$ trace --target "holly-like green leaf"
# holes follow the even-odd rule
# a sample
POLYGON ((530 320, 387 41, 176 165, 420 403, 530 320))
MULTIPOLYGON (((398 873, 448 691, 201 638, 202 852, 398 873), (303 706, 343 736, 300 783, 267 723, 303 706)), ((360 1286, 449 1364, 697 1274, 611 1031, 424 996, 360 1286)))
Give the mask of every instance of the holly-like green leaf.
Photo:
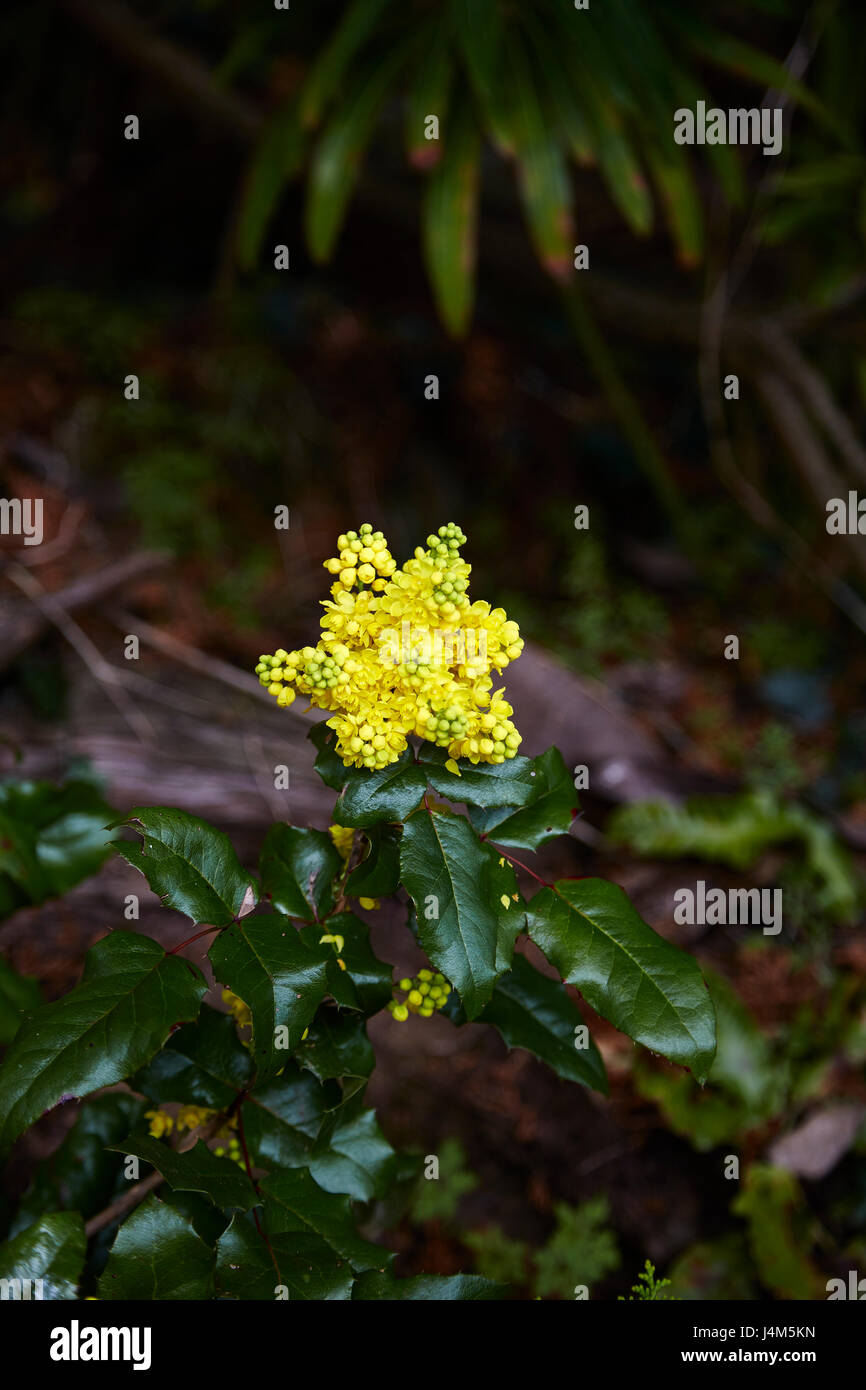
POLYGON ((128 1189, 121 1160, 107 1147, 125 1138, 140 1121, 148 1104, 129 1093, 112 1092, 92 1097, 81 1105, 74 1124, 56 1150, 40 1161, 30 1186, 16 1211, 12 1229, 13 1234, 40 1219, 47 1210, 76 1210, 87 1220, 105 1207, 122 1191, 128 1189))
MULTIPOLYGON (((338 953, 332 943, 328 967, 329 992, 341 1007, 357 1009, 369 1017, 385 1007, 392 996, 393 967, 377 957, 370 946, 369 929, 364 921, 350 913, 342 913, 330 917, 327 923, 327 934, 342 937, 342 947, 338 953)), ((301 928, 302 939, 312 948, 317 947, 322 933, 322 926, 316 925, 301 928)))
POLYGON ((252 1075, 252 1064, 248 1050, 240 1041, 232 1017, 204 1004, 198 1020, 174 1032, 165 1046, 149 1064, 132 1078, 132 1087, 158 1104, 173 1102, 195 1104, 216 1110, 226 1109, 239 1092, 248 1088, 252 1075))
POLYGON ((128 1078, 162 1046, 174 1025, 196 1018, 207 985, 200 972, 187 961, 166 954, 157 941, 119 930, 97 943, 88 953, 82 983, 59 1001, 42 1006, 22 1025, 0 1069, 0 1147, 7 1147, 27 1126, 62 1099, 72 1099, 128 1078))
POLYGON ((307 737, 314 745, 317 750, 317 756, 314 763, 314 768, 326 785, 335 790, 342 791, 353 769, 348 768, 335 750, 336 738, 336 731, 330 728, 327 721, 321 721, 308 730, 307 737))
POLYGON ((400 1280, 387 1271, 383 1273, 367 1272, 355 1281, 352 1296, 353 1300, 370 1301, 457 1301, 499 1300, 506 1297, 509 1291, 506 1286, 475 1275, 420 1275, 400 1280))
POLYGON ((363 1020, 354 1015, 342 1013, 333 1008, 319 1010, 316 1020, 310 1025, 308 1036, 296 1050, 296 1059, 301 1066, 307 1068, 321 1081, 346 1078, 361 1078, 365 1080, 371 1075, 375 1062, 375 1057, 363 1020))
POLYGON ((593 1008, 634 1040, 691 1069, 698 1080, 705 1081, 715 1052, 714 1015, 709 993, 693 958, 658 935, 643 921, 619 886, 594 877, 580 880, 563 880, 537 894, 529 903, 527 917, 529 934, 564 980, 578 988, 593 1008))
POLYGON ((476 830, 494 843, 512 847, 534 849, 556 836, 567 833, 577 804, 577 795, 570 775, 559 750, 552 747, 532 761, 535 774, 533 781, 534 795, 529 803, 513 811, 500 807, 471 811, 470 817, 476 830))
POLYGON ((458 759, 459 776, 444 765, 450 760, 448 750, 423 741, 419 751, 419 761, 429 783, 437 792, 455 802, 461 802, 480 808, 524 807, 536 800, 538 794, 536 760, 519 755, 500 764, 473 764, 467 759, 458 759))
POLYGON ((366 828, 380 822, 403 822, 421 802, 426 786, 425 772, 415 763, 412 750, 408 747, 397 761, 380 770, 348 769, 345 787, 335 806, 334 821, 342 826, 366 828))
POLYGON ((333 907, 332 881, 343 865, 341 858, 328 834, 319 830, 277 823, 267 832, 259 862, 263 893, 270 897, 275 909, 289 917, 317 921, 333 907))
POLYGON ((463 335, 470 320, 474 300, 479 187, 480 183, 480 133, 468 101, 464 99, 457 106, 443 132, 444 154, 433 171, 428 175, 422 211, 422 231, 425 262, 441 317, 449 332, 456 336, 463 335))
POLYGON ((212 1201, 199 1192, 173 1190, 168 1184, 163 1184, 159 1191, 160 1201, 174 1209, 190 1224, 197 1235, 210 1247, 214 1246, 229 1224, 230 1216, 214 1205, 212 1201))
POLYGON ((221 933, 208 952, 216 977, 246 1003, 252 1014, 252 1052, 260 1081, 268 1080, 279 1072, 313 1018, 328 988, 327 970, 330 953, 327 947, 310 947, 287 918, 278 914, 253 916, 221 933), (287 1034, 276 1034, 277 1027, 287 1029, 287 1034))
POLYGON ((261 1192, 264 1199, 264 1218, 270 1236, 292 1232, 312 1233, 323 1239, 339 1258, 347 1261, 357 1273, 374 1269, 380 1272, 393 1258, 390 1252, 361 1238, 355 1229, 349 1198, 324 1191, 307 1170, 297 1169, 272 1175, 261 1183, 261 1192))
POLYGON ((317 1183, 328 1192, 344 1194, 362 1202, 385 1196, 395 1167, 396 1155, 382 1134, 374 1110, 364 1109, 354 1115, 345 1113, 345 1107, 326 1116, 317 1136, 309 1164, 310 1170, 317 1183))
POLYGON ((189 1222, 174 1208, 150 1194, 120 1226, 98 1286, 100 1299, 127 1301, 173 1301, 210 1299, 214 1296, 213 1277, 214 1255, 189 1222))
POLYGON ((20 1026, 25 1012, 39 1007, 43 1002, 42 993, 36 978, 18 974, 4 959, 0 958, 0 1045, 7 1045, 12 1041, 20 1026))
POLYGON ((351 1296, 353 1273, 348 1261, 341 1259, 322 1238, 312 1233, 296 1231, 269 1237, 268 1246, 249 1221, 236 1216, 217 1243, 216 1278, 219 1296, 223 1298, 266 1301, 283 1300, 320 1301, 348 1300, 351 1296))
POLYGON ((401 879, 416 906, 420 942, 433 965, 457 988, 469 1019, 476 1018, 490 997, 497 972, 498 915, 492 901, 491 858, 465 817, 423 810, 406 821, 401 844, 401 879))
POLYGON ((83 1220, 79 1212, 58 1212, 43 1216, 12 1239, 0 1245, 0 1280, 4 1288, 3 1297, 51 1300, 74 1300, 77 1295, 77 1287, 84 1261, 86 1245, 83 1220), (12 1282, 10 1295, 5 1292, 7 1279, 12 1282))
POLYGON ((223 927, 252 910, 258 900, 253 878, 242 869, 228 837, 204 821, 181 810, 159 807, 136 807, 117 825, 130 826, 142 836, 140 841, 115 841, 116 848, 132 865, 140 870, 150 886, 166 905, 189 916, 194 921, 223 927))
POLYGON ((189 1151, 179 1152, 159 1140, 148 1135, 129 1135, 123 1142, 113 1143, 110 1147, 118 1152, 134 1155, 160 1172, 172 1188, 178 1191, 204 1193, 218 1208, 246 1211, 256 1205, 259 1199, 247 1174, 233 1160, 214 1154, 201 1139, 189 1151))
POLYGON ((257 1087, 242 1108, 245 1136, 253 1164, 268 1170, 309 1166, 314 1144, 326 1117, 342 1101, 341 1091, 335 1081, 322 1086, 309 1071, 301 1071, 294 1059, 289 1059, 282 1074, 272 1082, 257 1087))
POLYGON ((608 1090, 605 1068, 597 1048, 591 1038, 586 1048, 578 1047, 577 1030, 585 1025, 582 1016, 561 982, 547 977, 534 968, 523 955, 516 954, 511 969, 496 982, 490 1002, 479 1016, 478 1022, 493 1024, 510 1048, 524 1048, 545 1062, 561 1077, 587 1085, 605 1094, 608 1090))
POLYGON ((368 845, 365 856, 349 876, 346 885, 346 894, 353 896, 376 898, 388 896, 396 892, 399 882, 399 835, 395 828, 386 825, 372 826, 366 834, 368 845))

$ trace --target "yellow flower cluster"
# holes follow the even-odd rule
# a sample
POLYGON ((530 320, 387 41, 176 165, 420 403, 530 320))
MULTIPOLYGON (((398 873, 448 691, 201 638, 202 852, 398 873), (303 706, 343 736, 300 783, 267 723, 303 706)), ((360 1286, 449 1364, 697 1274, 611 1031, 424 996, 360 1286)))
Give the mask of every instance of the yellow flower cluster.
POLYGON ((406 1021, 410 1012, 426 1017, 432 1016, 433 1012, 443 1008, 451 992, 451 987, 442 974, 423 969, 413 978, 402 978, 399 983, 399 989, 407 995, 402 1003, 394 997, 387 1006, 396 1022, 406 1021))
POLYGON ((522 739, 511 721, 512 709, 492 679, 523 651, 518 625, 484 601, 470 602, 467 591, 471 567, 459 554, 465 535, 454 523, 441 527, 399 570, 382 534, 367 524, 338 538, 339 555, 324 562, 334 579, 317 646, 262 656, 256 668, 260 681, 283 707, 292 703, 298 691, 308 696, 312 705, 334 712, 328 723, 337 733, 337 751, 346 765, 376 769, 397 761, 412 734, 448 749, 450 757, 500 764, 515 756, 522 739))
MULTIPOLYGON (((151 1136, 160 1139, 167 1137, 175 1130, 180 1134, 185 1130, 192 1131, 216 1114, 215 1110, 191 1104, 180 1106, 174 1115, 160 1108, 145 1112, 145 1117, 149 1122, 149 1132, 151 1136)), ((225 1156, 245 1167, 239 1140, 233 1132, 237 1127, 237 1116, 232 1116, 220 1130, 216 1137, 227 1140, 227 1147, 223 1144, 212 1151, 218 1156, 225 1156)))

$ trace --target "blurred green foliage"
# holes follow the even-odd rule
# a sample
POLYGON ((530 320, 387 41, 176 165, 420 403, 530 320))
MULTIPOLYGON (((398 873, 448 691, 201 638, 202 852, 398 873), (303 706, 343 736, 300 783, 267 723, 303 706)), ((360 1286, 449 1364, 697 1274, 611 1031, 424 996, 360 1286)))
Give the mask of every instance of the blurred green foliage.
MULTIPOLYGON (((574 230, 569 163, 598 167, 610 197, 634 234, 647 235, 661 206, 681 260, 693 264, 703 254, 705 225, 694 160, 670 138, 672 112, 707 94, 698 76, 699 64, 714 66, 737 79, 789 93, 843 144, 847 131, 836 129, 822 104, 775 60, 681 0, 612 0, 581 12, 554 0, 516 7, 498 0, 462 0, 408 7, 386 0, 350 0, 290 101, 277 108, 266 126, 251 168, 236 235, 240 263, 251 269, 285 183, 302 169, 312 133, 317 131, 307 172, 306 236, 313 259, 326 260, 334 249, 373 130, 401 97, 404 155, 427 181, 422 206, 422 238, 429 275, 442 319, 455 334, 466 329, 472 307, 482 148, 487 141, 512 164, 531 240, 542 264, 554 277, 565 277, 572 265, 574 230), (437 139, 424 129, 431 114, 440 122, 437 139)), ((264 22, 238 39, 223 62, 222 75, 235 78, 262 58, 271 31, 264 22)), ((729 203, 740 205, 745 182, 739 157, 726 145, 704 150, 729 203)))
POLYGON ((738 869, 750 868, 771 847, 795 843, 801 852, 800 869, 814 889, 815 907, 832 922, 853 922, 862 900, 862 887, 846 851, 826 821, 800 804, 785 802, 767 790, 728 796, 694 798, 681 805, 670 802, 640 802, 616 809, 607 828, 613 842, 624 844, 646 857, 673 858, 692 856, 738 869))
POLYGON ((83 879, 96 872, 111 851, 107 829, 115 814, 92 782, 77 779, 58 787, 48 782, 8 781, 0 785, 0 921, 24 905, 35 905, 63 895, 83 879))
POLYGON ((467 1168, 465 1151, 459 1139, 450 1136, 441 1143, 439 1150, 439 1175, 437 1179, 420 1177, 411 1203, 411 1213, 414 1220, 419 1223, 437 1220, 445 1222, 452 1221, 456 1216, 462 1197, 478 1187, 478 1177, 467 1168))

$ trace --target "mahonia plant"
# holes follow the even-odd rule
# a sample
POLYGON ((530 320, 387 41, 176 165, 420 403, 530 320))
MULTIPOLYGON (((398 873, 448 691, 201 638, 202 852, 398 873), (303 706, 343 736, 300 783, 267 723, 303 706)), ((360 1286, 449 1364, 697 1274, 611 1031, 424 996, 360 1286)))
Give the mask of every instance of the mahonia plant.
POLYGON ((517 624, 482 600, 470 603, 467 592, 471 567, 459 555, 467 537, 452 522, 427 538, 427 550, 417 547, 414 557, 398 570, 382 533, 368 523, 338 538, 339 555, 325 561, 325 567, 336 576, 321 624, 322 634, 316 647, 262 656, 256 669, 260 681, 283 707, 291 704, 300 690, 317 707, 335 712, 327 724, 337 732, 336 750, 346 765, 376 769, 397 762, 411 734, 447 749, 452 760, 465 756, 473 763, 500 764, 515 757, 522 740, 510 719, 512 708, 493 687, 492 669, 499 674, 524 648, 517 624))
POLYGON ((0 1071, 0 1144, 6 1149, 47 1111, 75 1103, 75 1121, 21 1200, 0 1253, 0 1278, 42 1280, 43 1297, 59 1299, 459 1299, 504 1297, 506 1287, 474 1275, 396 1277, 391 1252, 360 1233, 423 1160, 393 1151, 364 1095, 375 1061, 367 1021, 382 1012, 390 1028, 489 1023, 511 1048, 526 1048, 568 1081, 607 1093, 606 1072, 574 994, 635 1041, 706 1079, 716 1046, 712 1004, 695 960, 649 928, 617 885, 591 876, 546 883, 531 869, 532 896, 517 877, 514 851, 531 852, 568 830, 576 810, 574 786, 559 751, 523 756, 497 676, 522 650, 518 630, 501 609, 469 600, 462 531, 445 525, 399 571, 381 534, 365 525, 340 537, 318 645, 261 658, 258 676, 283 706, 300 692, 330 715, 310 730, 317 774, 338 795, 328 830, 275 823, 264 838, 255 873, 243 866, 226 834, 180 809, 138 806, 122 819, 116 848, 145 878, 166 908, 189 919, 193 932, 171 950, 138 932, 118 927, 90 948, 80 984, 60 1000, 24 1012, 0 1071), (393 897, 405 905, 412 974, 377 957, 362 913, 393 897), (205 1001, 209 981, 183 952, 208 936, 207 954, 221 1008, 205 1001), (537 946, 559 978, 539 971, 519 944, 537 946))

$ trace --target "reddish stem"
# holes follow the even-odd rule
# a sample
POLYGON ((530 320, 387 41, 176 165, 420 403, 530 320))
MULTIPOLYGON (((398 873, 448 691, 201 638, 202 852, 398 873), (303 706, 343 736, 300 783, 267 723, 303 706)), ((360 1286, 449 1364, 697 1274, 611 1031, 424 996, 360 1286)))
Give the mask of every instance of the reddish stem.
POLYGON ((535 873, 532 869, 505 851, 501 846, 495 845, 490 842, 492 847, 496 849, 500 855, 509 861, 513 865, 522 869, 537 881, 546 887, 554 886, 535 873))
POLYGON ((205 928, 179 944, 166 954, 170 955, 175 954, 187 946, 204 936, 210 933, 222 930, 221 927, 210 926, 205 928))

